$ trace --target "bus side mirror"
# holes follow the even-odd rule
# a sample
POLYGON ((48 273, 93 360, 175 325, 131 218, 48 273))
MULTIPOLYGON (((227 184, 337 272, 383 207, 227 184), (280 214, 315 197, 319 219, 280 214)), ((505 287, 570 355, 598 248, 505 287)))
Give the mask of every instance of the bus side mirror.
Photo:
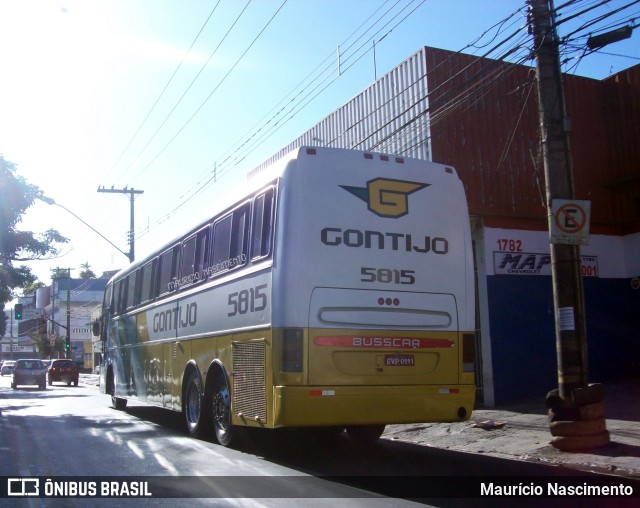
POLYGON ((92 323, 92 332, 93 336, 100 336, 100 324, 99 320, 97 320, 92 323))

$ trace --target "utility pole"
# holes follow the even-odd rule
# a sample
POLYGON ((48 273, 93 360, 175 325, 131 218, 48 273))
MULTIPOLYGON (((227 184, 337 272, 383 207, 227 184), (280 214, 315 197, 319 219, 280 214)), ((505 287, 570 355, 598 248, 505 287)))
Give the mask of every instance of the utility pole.
MULTIPOLYGON (((10 358, 12 359, 14 358, 13 347, 13 339, 14 315, 13 310, 10 314, 10 358)), ((19 332, 18 335, 19 337, 19 332)))
POLYGON ((71 315, 70 310, 70 294, 71 276, 71 272, 72 268, 67 268, 67 286, 66 309, 66 336, 65 345, 66 357, 67 359, 71 358, 71 352, 70 329, 70 319, 71 315))
MULTIPOLYGON (((558 371, 558 389, 549 393, 546 403, 550 410, 550 429, 553 437, 551 444, 564 451, 574 451, 603 445, 610 442, 604 417, 604 395, 602 385, 588 385, 586 326, 584 307, 584 296, 580 265, 580 245, 560 243, 550 243, 558 371)), ((536 60, 539 111, 545 174, 549 231, 552 231, 555 218, 552 209, 554 200, 574 200, 575 196, 568 135, 568 122, 566 116, 558 47, 558 38, 555 30, 553 0, 527 0, 529 7, 530 30, 533 34, 536 60)))
POLYGON ((98 192, 107 193, 129 194, 130 198, 130 221, 129 242, 130 249, 129 250, 129 261, 132 262, 135 260, 134 225, 135 224, 134 217, 134 198, 136 194, 144 194, 142 190, 129 189, 126 187, 123 189, 113 189, 115 188, 108 189, 103 186, 97 189, 98 192))

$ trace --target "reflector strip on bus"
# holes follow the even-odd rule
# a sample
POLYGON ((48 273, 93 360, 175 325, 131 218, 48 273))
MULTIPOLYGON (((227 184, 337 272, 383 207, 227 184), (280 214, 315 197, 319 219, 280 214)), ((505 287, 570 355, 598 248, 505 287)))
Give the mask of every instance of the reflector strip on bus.
POLYGON ((459 394, 460 392, 461 391, 457 388, 447 388, 443 389, 439 389, 438 392, 440 394, 459 394))
POLYGON ((310 396, 335 396, 335 390, 310 390, 309 393, 310 396))
POLYGON ((385 348, 408 349, 445 349, 454 347, 455 343, 448 339, 423 338, 407 337, 377 337, 329 336, 327 337, 321 336, 314 339, 314 344, 320 346, 360 348, 385 348))

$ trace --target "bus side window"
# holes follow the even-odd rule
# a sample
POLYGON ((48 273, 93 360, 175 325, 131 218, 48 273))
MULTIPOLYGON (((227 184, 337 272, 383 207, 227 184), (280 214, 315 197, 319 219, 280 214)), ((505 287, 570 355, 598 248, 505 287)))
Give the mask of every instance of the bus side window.
POLYGON ((263 194, 257 196, 254 202, 254 206, 252 222, 251 255, 252 260, 268 256, 270 253, 273 228, 273 214, 274 188, 271 188, 263 194))
POLYGON ((112 295, 113 291, 113 285, 109 284, 106 289, 104 298, 103 303, 103 307, 104 311, 102 315, 113 314, 114 310, 112 295))
POLYGON ((225 272, 243 266, 246 262, 246 255, 245 251, 248 230, 247 223, 247 218, 249 214, 249 204, 245 204, 233 212, 214 223, 213 230, 213 254, 211 266, 211 273, 214 275, 221 272, 225 272))
POLYGON ((123 284, 124 279, 121 279, 114 284, 113 301, 113 311, 115 315, 120 314, 121 308, 120 297, 121 299, 121 288, 123 284))
POLYGON ((155 269, 157 264, 157 259, 153 259, 153 260, 145 264, 141 269, 141 278, 140 299, 139 303, 144 303, 153 299, 153 282, 155 273, 155 269))
POLYGON ((160 296, 176 290, 177 286, 175 279, 177 274, 177 261, 179 250, 179 246, 175 246, 161 254, 159 261, 159 265, 157 281, 157 296, 160 296))
POLYGON ((196 236, 194 235, 184 241, 182 245, 182 251, 180 269, 180 278, 187 278, 194 275, 194 270, 195 259, 196 249, 196 236))
POLYGON ((140 272, 141 271, 137 270, 127 276, 127 288, 125 308, 129 309, 136 305, 139 301, 139 296, 137 299, 136 297, 138 293, 138 277, 140 272))
POLYGON ((233 213, 233 223, 229 258, 240 260, 236 265, 245 265, 247 237, 249 230, 248 224, 249 212, 250 208, 248 203, 233 213))
POLYGON ((212 266, 215 272, 224 271, 223 263, 229 259, 231 236, 232 216, 230 215, 213 224, 214 225, 213 242, 213 251, 212 266))
POLYGON ((120 314, 124 311, 126 303, 126 277, 118 281, 115 286, 114 300, 115 310, 116 314, 120 314))
POLYGON ((128 284, 128 280, 125 278, 126 279, 122 279, 120 288, 119 303, 119 311, 120 313, 124 313, 126 309, 126 303, 128 287, 127 282, 128 284))
POLYGON ((180 284, 191 285, 206 279, 206 269, 208 259, 210 228, 207 226, 185 240, 182 245, 182 250, 180 274, 180 284))
POLYGON ((198 271, 203 275, 202 279, 206 278, 204 274, 209 262, 210 233, 211 229, 208 225, 207 227, 198 232, 196 240, 196 247, 194 265, 194 271, 198 271))

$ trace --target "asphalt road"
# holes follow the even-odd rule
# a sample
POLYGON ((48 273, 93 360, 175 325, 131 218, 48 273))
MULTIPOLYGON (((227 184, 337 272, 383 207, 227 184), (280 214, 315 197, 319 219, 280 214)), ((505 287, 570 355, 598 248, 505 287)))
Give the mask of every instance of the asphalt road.
MULTIPOLYGON (((412 506, 418 503, 439 506, 457 506, 456 494, 463 497, 470 484, 460 479, 481 476, 491 478, 513 478, 513 483, 525 478, 554 478, 559 474, 557 469, 542 465, 437 449, 383 439, 369 447, 357 446, 345 435, 328 439, 303 431, 265 431, 247 432, 240 448, 233 449, 187 436, 181 414, 131 402, 125 411, 111 410, 108 396, 100 395, 95 387, 81 383, 79 387, 55 385, 43 391, 27 387, 11 390, 9 377, 0 378, 0 476, 12 478, 94 478, 113 476, 135 480, 145 476, 153 480, 153 489, 171 497, 187 497, 205 494, 203 499, 189 499, 190 505, 252 506, 326 506, 328 499, 339 506, 412 506), (423 492, 447 494, 441 498, 404 499, 423 492)), ((82 499, 66 497, 64 506, 96 506, 100 500, 109 506, 139 505, 172 506, 176 503, 164 498, 126 500, 118 499, 82 499)), ((19 501, 29 506, 61 506, 59 500, 33 498, 19 501)), ((473 504, 495 506, 505 500, 465 500, 465 507, 473 504)), ((577 479, 592 481, 596 476, 575 472, 577 479)), ((570 505, 563 499, 562 506, 570 505)))

